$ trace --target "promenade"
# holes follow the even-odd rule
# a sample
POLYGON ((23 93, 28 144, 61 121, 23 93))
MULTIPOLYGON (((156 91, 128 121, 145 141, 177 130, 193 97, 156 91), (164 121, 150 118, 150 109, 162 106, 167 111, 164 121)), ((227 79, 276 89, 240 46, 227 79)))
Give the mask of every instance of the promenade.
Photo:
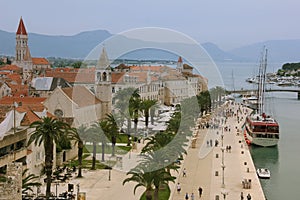
POLYGON ((250 199, 264 200, 265 197, 258 178, 256 172, 248 147, 245 142, 241 130, 246 115, 244 111, 249 112, 251 111, 246 108, 244 108, 236 104, 227 104, 224 111, 227 111, 228 117, 225 124, 225 119, 221 125, 222 127, 215 129, 211 128, 207 129, 195 129, 195 135, 197 139, 195 148, 190 147, 181 169, 186 169, 187 173, 186 177, 184 177, 181 171, 176 183, 171 185, 172 191, 170 199, 175 200, 183 200, 186 192, 190 195, 194 192, 196 199, 214 200, 219 199, 241 199, 241 192, 243 192, 244 199, 248 199, 246 197, 249 193, 252 198, 250 199), (181 191, 179 194, 176 190, 176 184, 180 183, 181 187, 181 191), (200 186, 203 190, 201 198, 199 197, 198 190, 200 186), (240 122, 238 123, 236 114, 239 107, 240 109, 239 115, 240 122), (211 140, 213 141, 212 147, 206 142, 211 140), (226 146, 231 146, 231 150, 226 150, 226 146), (215 146, 215 140, 218 140, 218 146, 215 146), (223 174, 223 166, 224 168, 224 177, 223 174))
MULTIPOLYGON (((241 129, 246 115, 244 111, 250 111, 236 104, 228 104, 219 111, 219 115, 227 113, 227 121, 224 117, 210 116, 210 122, 222 124, 217 128, 198 128, 201 123, 200 118, 196 127, 193 131, 196 139, 196 144, 193 149, 191 144, 187 150, 187 154, 184 159, 179 172, 171 172, 177 177, 176 182, 169 184, 171 191, 169 200, 184 200, 186 192, 190 196, 193 192, 196 199, 210 200, 225 199, 239 199, 242 191, 246 200, 246 195, 250 194, 253 200, 263 200, 265 199, 248 147, 245 143, 241 129), (198 188, 201 187, 203 191, 201 198, 199 197, 198 188), (181 193, 177 192, 176 187, 179 182, 181 189, 181 193), (237 122, 237 110, 242 111, 238 115, 241 120, 237 122), (186 175, 184 178, 182 172, 185 167, 186 171, 186 175), (226 146, 231 146, 231 150, 226 150, 226 146), (214 146, 217 139, 218 145, 214 146), (252 184, 246 184, 246 180, 252 184)), ((127 155, 123 155, 123 170, 112 169, 109 181, 109 170, 98 170, 94 171, 88 170, 83 171, 84 178, 70 180, 69 183, 74 184, 74 192, 77 193, 77 183, 81 192, 86 192, 86 200, 111 199, 138 200, 144 191, 143 187, 138 188, 134 195, 133 190, 136 183, 132 182, 122 185, 123 180, 126 178, 126 171, 130 163, 134 163, 135 157, 140 151, 144 144, 139 143, 136 150, 127 155)), ((58 185, 58 194, 67 190, 67 183, 58 185)), ((56 188, 53 184, 52 192, 56 193, 56 188)))

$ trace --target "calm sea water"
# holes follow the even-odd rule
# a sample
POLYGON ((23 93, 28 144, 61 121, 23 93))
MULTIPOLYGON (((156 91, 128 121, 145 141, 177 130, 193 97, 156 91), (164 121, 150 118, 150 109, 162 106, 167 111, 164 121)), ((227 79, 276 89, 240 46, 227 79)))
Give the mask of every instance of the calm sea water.
MULTIPOLYGON (((266 107, 276 118, 280 125, 280 140, 278 146, 269 148, 251 146, 252 156, 256 167, 265 167, 270 169, 271 173, 271 179, 265 180, 261 180, 262 187, 268 200, 280 200, 285 199, 289 200, 296 199, 300 199, 300 100, 297 100, 297 94, 281 92, 282 93, 273 93, 268 96, 266 100, 267 106, 266 107)), ((245 79, 254 75, 258 65, 255 63, 216 63, 221 73, 226 88, 232 89, 234 85, 235 89, 245 88, 253 89, 256 87, 246 83, 245 79)), ((268 72, 273 72, 280 68, 281 64, 269 64, 268 72)))

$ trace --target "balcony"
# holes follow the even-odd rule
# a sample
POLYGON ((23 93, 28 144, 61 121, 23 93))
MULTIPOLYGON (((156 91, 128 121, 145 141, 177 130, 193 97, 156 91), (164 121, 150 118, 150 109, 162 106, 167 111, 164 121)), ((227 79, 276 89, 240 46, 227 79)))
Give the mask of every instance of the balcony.
POLYGON ((20 159, 22 158, 26 156, 27 156, 27 148, 24 147, 15 151, 5 155, 1 157, 0 158, 0 167, 1 167, 7 164, 7 163, 14 162, 12 161, 20 159))

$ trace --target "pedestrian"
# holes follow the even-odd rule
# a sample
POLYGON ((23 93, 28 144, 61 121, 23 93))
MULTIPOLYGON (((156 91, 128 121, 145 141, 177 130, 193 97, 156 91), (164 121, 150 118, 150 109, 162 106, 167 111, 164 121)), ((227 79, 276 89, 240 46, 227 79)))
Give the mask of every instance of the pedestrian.
POLYGON ((210 139, 210 145, 212 148, 212 139, 210 139))
POLYGON ((183 177, 186 177, 186 168, 184 168, 183 171, 183 177))
POLYGON ((247 199, 247 200, 251 200, 251 196, 248 192, 247 199))
POLYGON ((193 194, 192 192, 190 198, 191 196, 191 200, 195 200, 194 192, 193 194))
POLYGON ((242 191, 240 196, 241 198, 241 200, 244 200, 244 196, 242 191))
POLYGON ((203 189, 199 186, 198 190, 199 194, 199 198, 200 196, 201 198, 202 194, 203 189))
POLYGON ((209 140, 207 140, 207 148, 209 145, 209 140))
POLYGON ((189 198, 189 196, 187 192, 185 195, 185 200, 188 200, 189 198))
POLYGON ((178 194, 180 194, 181 188, 181 187, 180 183, 177 183, 177 190, 178 194))

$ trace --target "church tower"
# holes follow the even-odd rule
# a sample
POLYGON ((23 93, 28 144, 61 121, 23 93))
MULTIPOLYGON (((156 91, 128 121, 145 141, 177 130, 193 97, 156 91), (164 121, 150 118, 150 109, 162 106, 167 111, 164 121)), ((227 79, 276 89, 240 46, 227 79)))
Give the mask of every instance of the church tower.
POLYGON ((96 97, 102 101, 102 118, 104 118, 106 114, 107 114, 111 113, 112 101, 112 97, 111 76, 111 70, 109 60, 105 48, 103 47, 102 51, 95 70, 95 93, 96 97))
POLYGON ((32 60, 30 52, 28 45, 28 36, 22 17, 20 19, 18 28, 16 34, 16 51, 15 56, 16 54, 15 60, 13 64, 15 64, 23 68, 23 78, 24 80, 28 79, 32 70, 32 60))
POLYGON ((179 56, 176 69, 180 72, 184 71, 183 70, 183 62, 181 56, 179 56))

